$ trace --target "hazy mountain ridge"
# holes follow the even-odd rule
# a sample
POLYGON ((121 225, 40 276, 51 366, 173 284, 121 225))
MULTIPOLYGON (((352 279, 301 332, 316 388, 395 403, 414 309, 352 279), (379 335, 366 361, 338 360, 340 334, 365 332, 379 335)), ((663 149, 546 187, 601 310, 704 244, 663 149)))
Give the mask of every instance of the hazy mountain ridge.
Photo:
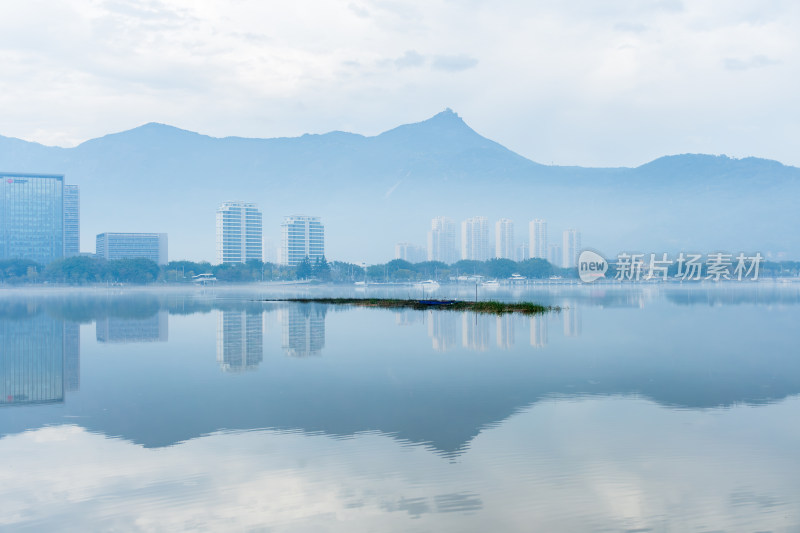
POLYGON ((476 133, 455 113, 448 109, 421 123, 402 125, 372 137, 343 132, 268 139, 234 137, 216 138, 154 122, 85 142, 73 148, 50 147, 0 136, 0 170, 65 173, 68 182, 82 186, 82 250, 92 251, 94 235, 103 231, 167 231, 170 235, 170 258, 214 259, 214 211, 220 202, 237 199, 257 202, 265 212, 265 237, 277 244, 281 216, 299 212, 324 216, 329 256, 336 259, 379 261, 391 258, 394 242, 405 239, 423 245, 430 218, 442 214, 458 220, 468 216, 508 217, 517 220, 517 242, 527 238, 527 220, 545 217, 550 223, 552 241, 560 241, 560 230, 575 226, 583 230, 585 244, 614 253, 622 249, 645 249, 649 251, 741 249, 800 255, 798 237, 776 233, 779 228, 796 227, 800 219, 791 201, 800 194, 800 169, 769 160, 693 154, 666 156, 635 168, 596 168, 549 166, 533 162, 476 133), (731 222, 745 213, 752 220, 737 227, 731 222))

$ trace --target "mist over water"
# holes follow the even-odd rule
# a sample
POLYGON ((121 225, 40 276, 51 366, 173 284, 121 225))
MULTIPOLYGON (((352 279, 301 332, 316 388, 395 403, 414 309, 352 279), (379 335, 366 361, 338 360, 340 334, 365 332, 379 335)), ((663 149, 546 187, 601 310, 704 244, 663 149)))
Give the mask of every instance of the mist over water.
MULTIPOLYGON (((0 474, 0 525, 16 529, 46 529, 67 524, 73 529, 271 529, 279 531, 452 531, 556 529, 564 531, 704 528, 791 531, 800 524, 796 413, 800 391, 800 362, 796 354, 800 291, 794 284, 755 283, 747 286, 627 287, 544 286, 536 289, 486 290, 479 298, 534 301, 561 306, 561 311, 536 316, 475 314, 437 310, 385 310, 259 300, 295 296, 408 296, 412 288, 249 287, 200 291, 6 291, 0 301, 1 382, 0 453, 14 460, 0 474)), ((436 296, 467 297, 474 288, 442 285, 436 296)))

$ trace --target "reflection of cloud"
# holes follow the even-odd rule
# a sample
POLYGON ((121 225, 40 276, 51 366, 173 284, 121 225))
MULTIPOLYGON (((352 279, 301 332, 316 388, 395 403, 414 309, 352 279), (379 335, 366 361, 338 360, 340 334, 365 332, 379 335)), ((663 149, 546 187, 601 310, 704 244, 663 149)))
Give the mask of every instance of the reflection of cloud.
POLYGON ((669 410, 639 399, 608 398, 545 402, 525 410, 477 436, 455 462, 424 446, 413 446, 382 434, 362 433, 343 440, 322 435, 268 430, 213 434, 164 448, 149 449, 72 426, 48 427, 0 439, 0 455, 13 459, 14 468, 0 469, 0 527, 68 525, 76 530, 165 529, 351 531, 374 528, 383 531, 582 531, 604 529, 696 530, 712 522, 719 530, 782 530, 800 519, 800 482, 796 479, 795 427, 782 423, 800 407, 800 398, 765 407, 739 407, 716 411, 669 410))
POLYGON ((464 71, 477 66, 478 62, 476 58, 463 54, 458 55, 439 55, 434 57, 432 65, 434 69, 438 70, 454 72, 464 71))

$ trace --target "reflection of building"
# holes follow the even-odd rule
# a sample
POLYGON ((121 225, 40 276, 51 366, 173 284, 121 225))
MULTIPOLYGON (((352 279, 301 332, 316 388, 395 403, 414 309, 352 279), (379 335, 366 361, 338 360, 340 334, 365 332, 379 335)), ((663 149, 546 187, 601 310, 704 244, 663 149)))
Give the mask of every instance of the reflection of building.
POLYGON ((432 340, 432 346, 434 350, 443 352, 451 349, 456 345, 457 339, 457 317, 456 313, 445 311, 437 311, 427 310, 428 335, 432 340))
POLYGON ((115 233, 107 232, 96 235, 96 255, 107 260, 142 258, 148 259, 161 265, 168 264, 168 238, 166 233, 115 233))
POLYGON ((262 213, 257 208, 255 204, 242 202, 225 202, 218 207, 216 214, 216 260, 218 264, 227 263, 245 263, 249 260, 262 260, 262 213))
POLYGON ((514 233, 514 225, 512 220, 503 218, 497 221, 495 225, 495 257, 515 260, 514 233))
POLYGON ((497 347, 507 349, 512 347, 515 343, 514 324, 514 318, 512 314, 507 314, 496 317, 497 327, 497 347))
POLYGON ((309 258, 312 264, 324 257, 324 229, 320 217, 296 215, 284 217, 284 221, 281 226, 282 234, 280 263, 293 267, 301 263, 305 257, 309 258))
POLYGON ((418 311, 407 310, 395 311, 395 323, 400 326, 411 325, 416 324, 423 321, 424 314, 418 311))
POLYGON ((529 223, 529 235, 530 243, 529 252, 531 258, 545 259, 547 251, 547 225, 545 220, 539 219, 535 219, 529 223))
POLYGON ((167 342, 168 338, 168 311, 160 310, 151 317, 143 318, 126 318, 110 316, 96 320, 96 337, 98 342, 113 343, 167 342))
POLYGON ((563 319, 563 328, 565 337, 578 337, 581 333, 581 317, 579 309, 571 306, 562 311, 563 319))
POLYGON ((440 261, 449 264, 453 263, 457 260, 456 253, 455 224, 452 219, 441 216, 431 220, 431 230, 428 234, 428 239, 427 256, 429 261, 440 261))
POLYGON ((542 314, 538 315, 535 315, 530 318, 530 345, 535 348, 538 348, 546 346, 548 342, 548 324, 547 317, 542 314))
POLYGON ((235 310, 221 310, 218 316, 217 345, 217 360, 222 370, 237 372, 255 370, 263 359, 263 344, 264 324, 262 320, 262 313, 257 313, 235 310))
POLYGON ((483 351, 488 349, 490 332, 488 317, 480 315, 476 313, 468 313, 464 312, 462 315, 462 346, 469 349, 483 351))
POLYGON ((80 252, 80 198, 79 187, 76 185, 64 185, 63 190, 63 205, 64 257, 78 256, 80 252))
POLYGON ((0 321, 0 405, 60 402, 64 400, 64 324, 42 313, 29 319, 0 321))
POLYGON ((80 390, 80 324, 73 322, 65 322, 63 339, 64 349, 64 384, 66 393, 80 390))
POLYGON ((320 355, 325 343, 325 307, 313 304, 301 305, 297 304, 279 310, 279 317, 282 327, 282 347, 287 355, 294 357, 302 357, 320 355))
POLYGON ((571 268, 576 266, 581 247, 581 235, 579 231, 575 229, 568 229, 563 232, 562 265, 565 268, 571 268))
POLYGON ((14 174, 0 173, 0 259, 11 258, 32 260, 41 264, 46 264, 64 255, 63 175, 14 174))
POLYGON ((471 260, 484 261, 489 259, 489 229, 487 217, 477 216, 466 220, 462 222, 462 229, 461 238, 462 242, 461 253, 462 260, 471 260))

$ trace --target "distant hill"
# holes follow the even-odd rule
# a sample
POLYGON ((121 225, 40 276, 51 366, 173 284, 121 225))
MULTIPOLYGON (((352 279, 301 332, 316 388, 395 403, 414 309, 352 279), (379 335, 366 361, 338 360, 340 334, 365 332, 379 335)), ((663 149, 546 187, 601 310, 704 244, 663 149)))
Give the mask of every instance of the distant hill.
POLYGON ((444 214, 458 221, 469 216, 506 217, 516 221, 517 243, 527 238, 527 222, 534 218, 548 219, 551 241, 560 241, 561 230, 574 226, 582 230, 584 244, 612 255, 621 250, 655 251, 760 251, 776 257, 800 258, 799 212, 794 205, 800 194, 800 169, 764 159, 688 154, 664 157, 636 168, 592 168, 548 166, 535 163, 476 133, 455 113, 448 109, 421 123, 403 125, 373 137, 341 132, 275 139, 215 138, 156 123, 90 140, 74 148, 49 147, 0 136, 0 171, 65 173, 68 182, 82 186, 82 250, 94 251, 94 235, 104 231, 168 231, 171 258, 214 259, 215 209, 220 202, 239 199, 258 203, 264 212, 265 237, 277 247, 282 216, 297 213, 321 215, 326 227, 327 256, 332 259, 375 262, 391 258, 395 241, 409 241, 424 244, 431 217, 444 214))

